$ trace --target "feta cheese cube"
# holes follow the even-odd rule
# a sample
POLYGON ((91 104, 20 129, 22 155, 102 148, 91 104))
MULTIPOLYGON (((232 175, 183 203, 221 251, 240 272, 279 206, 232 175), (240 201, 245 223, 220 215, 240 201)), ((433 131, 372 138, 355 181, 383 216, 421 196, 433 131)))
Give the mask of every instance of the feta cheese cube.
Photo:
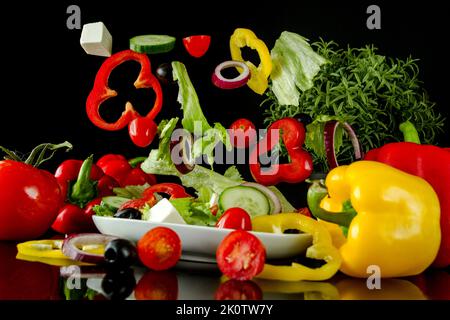
POLYGON ((164 198, 155 205, 150 209, 147 221, 156 222, 174 223, 181 224, 187 224, 182 217, 168 199, 164 198))
POLYGON ((96 22, 83 25, 83 27, 80 40, 80 44, 87 54, 99 56, 103 56, 107 57, 111 56, 112 46, 112 37, 105 25, 101 22, 96 22))

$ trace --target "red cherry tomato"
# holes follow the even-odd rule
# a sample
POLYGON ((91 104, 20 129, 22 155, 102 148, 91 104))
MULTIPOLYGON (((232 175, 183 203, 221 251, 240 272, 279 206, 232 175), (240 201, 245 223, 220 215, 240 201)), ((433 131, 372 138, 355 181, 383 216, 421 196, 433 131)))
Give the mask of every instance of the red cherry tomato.
POLYGON ((166 271, 148 271, 141 279, 136 286, 134 292, 136 300, 177 300, 178 296, 178 282, 176 274, 174 272, 166 271))
POLYGON ((151 119, 146 118, 142 117, 138 117, 130 122, 128 128, 130 137, 132 141, 136 146, 144 148, 150 145, 157 133, 157 126, 155 122, 151 119))
POLYGON ((20 162, 9 160, 0 161, 0 240, 28 240, 37 238, 45 233, 50 227, 56 216, 64 200, 64 196, 61 191, 58 182, 54 176, 48 172, 20 162))
POLYGON ((128 173, 131 169, 131 166, 125 158, 117 158, 111 157, 117 155, 107 155, 100 158, 97 164, 103 171, 105 175, 107 175, 115 179, 121 185, 122 180, 125 179, 128 173))
POLYGON ((231 208, 225 211, 224 213, 217 223, 215 227, 222 228, 241 230, 248 230, 248 231, 252 230, 252 227, 250 215, 242 208, 234 207, 236 208, 231 208))
POLYGON ((211 39, 211 37, 207 35, 194 35, 196 36, 192 36, 183 38, 183 44, 188 53, 192 56, 197 58, 201 57, 208 51, 211 39))
POLYGON ((265 263, 266 253, 264 246, 258 238, 249 232, 242 230, 235 230, 229 234, 223 239, 218 248, 216 254, 216 258, 218 266, 222 273, 231 279, 242 280, 249 280, 258 274, 262 271, 265 263))
POLYGON ((102 169, 103 171, 103 167, 109 162, 115 160, 120 160, 127 161, 127 160, 123 155, 117 154, 107 154, 103 156, 97 161, 96 165, 102 169))
POLYGON ((248 119, 241 118, 232 123, 229 131, 231 142, 235 148, 244 149, 249 147, 256 143, 257 138, 256 129, 255 125, 248 119))
POLYGON ((215 300, 261 300, 263 296, 262 291, 258 285, 252 281, 248 281, 228 280, 220 285, 215 294, 215 300))
POLYGON ((142 263, 149 268, 153 270, 166 270, 176 265, 181 255, 181 241, 178 235, 171 229, 164 227, 157 227, 147 232, 138 242, 137 247, 138 255, 142 263))

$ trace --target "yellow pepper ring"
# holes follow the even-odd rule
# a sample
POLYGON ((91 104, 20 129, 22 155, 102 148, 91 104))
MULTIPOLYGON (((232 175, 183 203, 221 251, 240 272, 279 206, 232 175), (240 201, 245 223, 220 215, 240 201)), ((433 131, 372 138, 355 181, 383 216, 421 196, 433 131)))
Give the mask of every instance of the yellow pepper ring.
MULTIPOLYGON (((252 90, 259 94, 263 94, 268 86, 268 78, 272 71, 272 63, 269 50, 263 41, 257 38, 257 37, 251 30, 242 28, 237 28, 234 32, 230 39, 230 47, 231 55, 233 60, 243 62, 250 68, 251 76, 247 84, 252 90), (244 61, 241 52, 241 48, 247 46, 257 51, 260 59, 260 63, 257 68, 251 61, 244 61)), ((236 68, 240 73, 242 72, 241 68, 236 68)))
POLYGON ((306 257, 319 260, 323 260, 327 263, 318 268, 310 268, 294 262, 291 266, 278 266, 266 264, 262 272, 256 278, 287 281, 295 281, 308 280, 319 281, 329 279, 339 270, 341 263, 341 257, 337 248, 333 246, 331 237, 325 226, 313 219, 298 213, 281 213, 275 215, 259 216, 252 219, 252 227, 253 231, 268 232, 282 232, 287 229, 297 229, 303 232, 311 234, 313 238, 313 244, 306 250, 306 257))

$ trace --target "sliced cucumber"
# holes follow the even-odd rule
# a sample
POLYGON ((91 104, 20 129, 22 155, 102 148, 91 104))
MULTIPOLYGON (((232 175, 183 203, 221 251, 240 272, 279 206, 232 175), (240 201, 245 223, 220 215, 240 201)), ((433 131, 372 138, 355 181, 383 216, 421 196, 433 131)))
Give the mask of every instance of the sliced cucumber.
POLYGON ((253 217, 261 215, 265 215, 269 214, 271 209, 269 200, 262 192, 257 189, 252 187, 240 186, 236 186, 225 189, 221 194, 219 198, 219 205, 224 211, 230 208, 239 207, 245 210, 253 217))
POLYGON ((102 198, 102 203, 114 210, 116 210, 124 203, 130 200, 130 199, 122 197, 114 196, 108 196, 102 198))
POLYGON ((165 35, 143 35, 139 36, 136 36, 130 39, 130 49, 136 52, 150 54, 165 53, 171 51, 175 46, 176 38, 171 36, 165 35))

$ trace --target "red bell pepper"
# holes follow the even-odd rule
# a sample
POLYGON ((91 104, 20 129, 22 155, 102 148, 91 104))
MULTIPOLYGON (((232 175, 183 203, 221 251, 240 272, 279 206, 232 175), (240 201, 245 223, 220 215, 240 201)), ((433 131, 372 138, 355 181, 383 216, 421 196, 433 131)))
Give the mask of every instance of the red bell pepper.
POLYGON ((155 199, 154 193, 163 193, 169 195, 170 195, 170 199, 193 197, 187 193, 184 188, 184 187, 178 184, 174 183, 161 183, 152 186, 146 189, 143 193, 142 198, 148 201, 156 200, 155 199))
POLYGON ((88 232, 97 230, 92 220, 93 210, 93 206, 100 203, 102 197, 114 194, 112 188, 120 186, 112 177, 105 175, 101 169, 93 163, 93 157, 91 156, 84 161, 70 159, 63 162, 56 170, 55 175, 57 181, 65 197, 66 204, 61 207, 51 229, 61 233, 69 233, 88 232))
POLYGON ((105 130, 114 131, 122 129, 128 124, 129 134, 133 142, 140 147, 146 147, 151 143, 157 131, 157 126, 154 120, 157 115, 161 110, 163 99, 161 87, 156 77, 152 74, 150 61, 147 55, 135 52, 131 50, 126 50, 117 53, 106 59, 100 68, 95 79, 94 85, 86 101, 86 108, 87 114, 91 122, 98 127, 105 130), (135 110, 130 102, 126 103, 125 109, 120 118, 115 123, 109 123, 105 121, 99 113, 100 105, 108 99, 117 96, 118 92, 108 87, 108 80, 111 73, 116 67, 127 61, 137 61, 141 66, 140 72, 137 79, 134 83, 135 89, 147 88, 151 88, 155 91, 156 97, 153 107, 146 116, 142 116, 135 110))
POLYGON ((98 160, 96 164, 107 175, 112 177, 119 182, 120 186, 123 187, 130 185, 143 185, 146 183, 152 185, 156 184, 156 177, 152 174, 145 174, 140 167, 141 163, 147 158, 141 157, 132 159, 128 161, 123 155, 115 154, 108 154, 103 156, 98 160))
POLYGON ((280 182, 296 183, 301 182, 308 178, 312 172, 313 168, 313 164, 312 159, 309 153, 302 149, 305 138, 305 129, 302 123, 293 118, 284 118, 274 122, 269 128, 266 135, 251 152, 250 161, 250 170, 252 175, 256 182, 265 185, 274 185, 280 182), (280 135, 289 156, 290 162, 282 164, 276 163, 267 168, 263 168, 260 163, 259 157, 266 155, 276 147, 280 142, 280 135))
POLYGON ((414 127, 411 123, 407 122, 400 125, 405 137, 405 142, 389 143, 377 149, 372 150, 367 153, 364 159, 381 162, 385 163, 410 174, 418 176, 426 180, 434 189, 440 200, 441 214, 440 224, 442 237, 440 249, 436 258, 433 264, 436 267, 444 267, 450 265, 450 190, 449 186, 450 176, 450 150, 430 145, 421 145, 416 131, 414 127))

